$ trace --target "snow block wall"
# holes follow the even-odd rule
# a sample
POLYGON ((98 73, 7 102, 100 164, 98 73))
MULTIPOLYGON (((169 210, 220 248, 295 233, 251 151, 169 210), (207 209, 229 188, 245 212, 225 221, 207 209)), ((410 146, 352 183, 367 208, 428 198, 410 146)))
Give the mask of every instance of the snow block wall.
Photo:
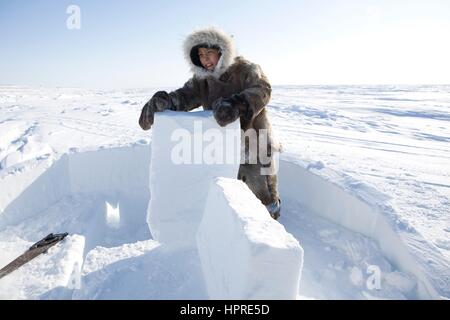
POLYGON ((219 176, 236 178, 238 173, 240 152, 240 125, 237 121, 223 128, 218 125, 210 111, 196 112, 176 112, 166 111, 156 114, 152 132, 152 150, 150 170, 150 189, 151 197, 148 208, 147 219, 153 238, 163 244, 186 247, 195 247, 195 236, 203 214, 210 184, 214 177, 219 176), (216 155, 226 155, 228 160, 233 159, 235 161, 219 161, 211 163, 208 152, 214 150, 214 139, 222 150, 215 150, 216 155), (225 137, 237 136, 233 143, 225 141, 225 137))
POLYGON ((244 182, 239 180, 220 177, 214 180, 210 188, 204 215, 197 234, 197 244, 208 293, 211 299, 296 299, 298 291, 303 261, 303 249, 295 238, 285 230, 283 226, 271 218, 265 207, 254 195, 244 182))
POLYGON ((30 161, 27 165, 19 166, 17 170, 14 169, 10 172, 7 171, 0 174, 0 229, 9 224, 12 224, 21 219, 31 218, 35 212, 44 210, 63 197, 70 194, 69 183, 69 177, 67 171, 67 156, 63 159, 52 165, 51 159, 46 159, 42 161, 30 161))
MULTIPOLYGON (((444 275, 448 272, 445 268, 446 263, 437 255, 433 254, 434 261, 428 259, 422 262, 417 260, 420 256, 420 252, 433 252, 434 248, 429 248, 427 242, 409 232, 404 232, 397 227, 386 214, 387 210, 383 203, 377 204, 370 200, 358 198, 347 191, 300 166, 290 162, 282 160, 280 164, 279 179, 284 182, 280 185, 280 193, 287 198, 295 199, 304 204, 313 212, 348 229, 362 234, 376 241, 384 255, 402 271, 415 275, 418 281, 417 294, 420 299, 439 299, 440 295, 435 288, 440 288, 443 296, 448 294, 447 286, 442 286, 439 275, 444 275), (433 267, 436 271, 431 273, 426 270, 433 267)), ((380 198, 375 195, 374 199, 380 198)))

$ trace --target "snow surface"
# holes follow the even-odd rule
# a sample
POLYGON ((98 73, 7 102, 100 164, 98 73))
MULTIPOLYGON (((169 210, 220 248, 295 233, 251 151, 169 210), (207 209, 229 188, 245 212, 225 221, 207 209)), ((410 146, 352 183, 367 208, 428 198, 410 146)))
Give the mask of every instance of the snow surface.
MULTIPOLYGON (((279 221, 302 245, 304 252, 303 270, 298 298, 333 299, 385 299, 450 298, 450 133, 448 123, 450 119, 450 86, 286 86, 274 88, 268 112, 285 152, 280 157, 280 189, 282 200, 282 215, 279 221)), ((0 298, 41 299, 109 299, 203 299, 209 297, 202 279, 200 258, 195 250, 169 250, 152 239, 146 223, 146 213, 149 200, 149 173, 151 132, 143 132, 137 123, 142 106, 157 89, 111 91, 62 88, 36 88, 7 86, 0 89, 0 268, 47 234, 68 231, 74 238, 85 237, 84 249, 67 246, 63 241, 41 258, 50 264, 40 264, 36 257, 33 277, 17 276, 20 270, 0 280, 0 298), (74 258, 81 250, 83 262, 79 280, 70 285, 65 282, 70 271, 60 273, 54 253, 64 247, 74 258), (50 271, 56 278, 46 278, 50 271)), ((72 270, 74 259, 62 259, 61 269, 72 270)))
POLYGON ((297 240, 285 230, 283 226, 271 218, 266 208, 256 197, 244 182, 239 180, 220 177, 215 179, 211 184, 203 217, 197 235, 197 244, 208 293, 211 299, 296 299, 298 292, 302 265, 303 251, 297 240))
POLYGON ((225 128, 220 127, 214 119, 210 111, 183 113, 166 111, 155 116, 155 121, 152 131, 152 152, 150 170, 150 185, 151 197, 148 209, 148 215, 147 219, 153 238, 163 244, 173 246, 185 246, 196 247, 196 233, 204 212, 207 197, 210 184, 213 178, 217 176, 236 178, 239 170, 240 148, 240 140, 234 141, 238 143, 234 148, 232 143, 221 143, 217 141, 208 142, 207 146, 220 143, 220 147, 224 154, 238 155, 232 157, 235 161, 220 163, 208 164, 203 160, 203 137, 209 132, 215 132, 220 136, 226 137, 226 131, 232 131, 231 134, 240 137, 240 123, 236 121, 225 128), (184 139, 188 144, 185 153, 189 150, 190 158, 188 163, 174 163, 174 154, 178 154, 177 148, 185 146, 184 139))

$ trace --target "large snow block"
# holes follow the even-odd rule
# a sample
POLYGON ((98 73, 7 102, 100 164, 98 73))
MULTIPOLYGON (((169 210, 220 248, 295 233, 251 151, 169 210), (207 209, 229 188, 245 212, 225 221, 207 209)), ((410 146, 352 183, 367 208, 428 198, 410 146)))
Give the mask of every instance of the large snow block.
POLYGON ((298 292, 303 260, 303 249, 295 238, 285 230, 283 226, 271 218, 265 207, 242 181, 219 177, 213 182, 208 196, 205 213, 197 234, 197 246, 208 292, 210 299, 296 299, 298 292))
POLYGON ((240 154, 240 125, 237 121, 223 128, 218 125, 210 111, 196 112, 176 112, 167 111, 156 114, 152 132, 152 148, 150 170, 150 192, 151 196, 147 216, 147 221, 154 239, 164 244, 184 247, 188 246, 195 247, 195 236, 203 214, 209 187, 214 177, 220 176, 236 178, 239 170, 240 154))

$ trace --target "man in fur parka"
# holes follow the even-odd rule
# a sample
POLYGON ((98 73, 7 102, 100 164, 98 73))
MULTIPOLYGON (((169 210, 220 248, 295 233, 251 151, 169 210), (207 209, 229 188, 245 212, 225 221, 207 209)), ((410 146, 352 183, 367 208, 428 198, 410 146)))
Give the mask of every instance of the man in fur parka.
POLYGON ((150 129, 154 120, 154 113, 162 110, 189 111, 203 105, 203 110, 212 110, 214 117, 219 125, 223 127, 239 119, 244 133, 250 130, 256 130, 257 139, 262 139, 262 131, 267 142, 267 156, 269 161, 260 162, 260 157, 251 155, 247 144, 244 148, 245 155, 239 169, 238 178, 247 184, 250 189, 267 208, 272 217, 277 220, 280 215, 280 201, 277 184, 277 175, 274 169, 273 157, 280 149, 279 145, 275 142, 265 108, 271 98, 271 86, 259 65, 252 63, 241 56, 236 56, 233 39, 217 28, 210 27, 202 30, 196 31, 187 37, 184 43, 184 54, 194 76, 186 82, 183 87, 169 93, 162 91, 157 92, 143 108, 138 122, 144 131, 150 129), (253 163, 250 159, 256 159, 253 163))

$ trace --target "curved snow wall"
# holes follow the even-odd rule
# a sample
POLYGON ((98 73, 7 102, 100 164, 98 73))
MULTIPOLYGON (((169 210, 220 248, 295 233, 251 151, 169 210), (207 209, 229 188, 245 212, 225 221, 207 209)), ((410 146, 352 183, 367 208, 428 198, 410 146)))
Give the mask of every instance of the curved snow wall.
MULTIPOLYGON (((146 225, 146 211, 150 196, 149 179, 150 147, 134 146, 99 150, 88 152, 63 155, 58 161, 54 162, 50 159, 30 161, 22 166, 3 170, 0 176, 0 230, 37 214, 62 198, 74 193, 95 192, 128 196, 134 200, 139 210, 132 210, 122 215, 146 225)), ((385 256, 401 270, 415 275, 419 279, 418 295, 422 298, 440 298, 416 257, 411 256, 410 249, 395 228, 377 207, 350 194, 338 186, 297 164, 281 159, 279 176, 281 197, 296 199, 317 214, 347 228, 363 234, 377 241, 385 256)))
POLYGON ((401 270, 413 274, 417 277, 418 285, 417 292, 419 297, 425 299, 440 299, 439 295, 416 260, 411 254, 405 244, 405 240, 400 238, 399 232, 394 232, 395 228, 383 215, 382 209, 373 204, 366 202, 347 192, 340 187, 299 165, 286 161, 281 161, 279 170, 280 194, 284 197, 296 199, 307 207, 313 212, 344 227, 362 234, 376 241, 384 255, 401 270))
POLYGON ((138 221, 142 221, 142 226, 146 226, 145 219, 146 209, 150 195, 148 182, 149 178, 150 146, 132 146, 61 155, 60 160, 54 161, 50 159, 33 160, 23 164, 18 168, 10 168, 0 175, 0 230, 8 226, 33 217, 63 198, 75 194, 101 194, 105 200, 120 201, 121 221, 122 225, 134 224, 138 221))

